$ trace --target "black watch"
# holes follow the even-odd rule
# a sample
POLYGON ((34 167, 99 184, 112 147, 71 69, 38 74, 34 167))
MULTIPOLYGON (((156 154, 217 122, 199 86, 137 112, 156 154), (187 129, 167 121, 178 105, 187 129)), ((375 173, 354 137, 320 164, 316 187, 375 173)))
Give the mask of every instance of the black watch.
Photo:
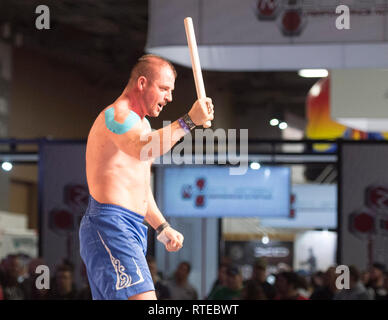
POLYGON ((167 222, 165 222, 163 223, 157 227, 156 231, 158 235, 166 228, 170 226, 171 225, 167 222))
POLYGON ((192 120, 188 114, 185 114, 182 118, 182 119, 188 127, 191 130, 196 127, 196 125, 192 120))

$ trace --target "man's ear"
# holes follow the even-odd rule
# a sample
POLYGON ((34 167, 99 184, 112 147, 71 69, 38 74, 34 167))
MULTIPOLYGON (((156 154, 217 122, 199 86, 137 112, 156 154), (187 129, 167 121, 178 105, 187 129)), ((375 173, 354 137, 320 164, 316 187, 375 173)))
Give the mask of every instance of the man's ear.
POLYGON ((137 86, 139 90, 143 90, 146 86, 148 81, 146 80, 148 79, 143 76, 141 76, 138 78, 137 85, 137 86))

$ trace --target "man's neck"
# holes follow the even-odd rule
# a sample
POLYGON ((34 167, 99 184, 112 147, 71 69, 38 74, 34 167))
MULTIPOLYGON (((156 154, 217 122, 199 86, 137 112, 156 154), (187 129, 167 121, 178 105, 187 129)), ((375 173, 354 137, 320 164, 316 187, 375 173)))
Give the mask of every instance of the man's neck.
POLYGON ((140 102, 141 100, 136 98, 136 94, 134 91, 126 90, 121 94, 121 96, 113 103, 116 105, 123 108, 126 108, 133 111, 137 114, 139 115, 139 117, 143 119, 145 116, 145 112, 144 112, 140 102))

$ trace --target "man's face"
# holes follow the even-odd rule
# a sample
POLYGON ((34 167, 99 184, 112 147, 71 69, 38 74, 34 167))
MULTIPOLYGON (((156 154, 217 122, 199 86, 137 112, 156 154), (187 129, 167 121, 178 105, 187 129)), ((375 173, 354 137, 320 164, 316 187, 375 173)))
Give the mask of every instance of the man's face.
POLYGON ((174 73, 168 65, 164 65, 156 72, 153 80, 148 80, 146 88, 144 92, 145 96, 145 106, 147 111, 147 115, 154 117, 158 117, 163 108, 167 103, 172 101, 172 93, 174 89, 175 79, 174 73))

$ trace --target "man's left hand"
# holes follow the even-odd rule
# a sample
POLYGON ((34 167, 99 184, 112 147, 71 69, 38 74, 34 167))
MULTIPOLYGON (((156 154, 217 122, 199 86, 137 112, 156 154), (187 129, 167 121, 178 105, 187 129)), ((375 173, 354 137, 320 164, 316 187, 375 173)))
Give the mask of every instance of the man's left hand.
POLYGON ((171 227, 167 227, 162 231, 166 234, 165 235, 169 240, 165 245, 167 251, 172 252, 178 251, 178 250, 182 248, 183 244, 184 238, 182 234, 171 227))

